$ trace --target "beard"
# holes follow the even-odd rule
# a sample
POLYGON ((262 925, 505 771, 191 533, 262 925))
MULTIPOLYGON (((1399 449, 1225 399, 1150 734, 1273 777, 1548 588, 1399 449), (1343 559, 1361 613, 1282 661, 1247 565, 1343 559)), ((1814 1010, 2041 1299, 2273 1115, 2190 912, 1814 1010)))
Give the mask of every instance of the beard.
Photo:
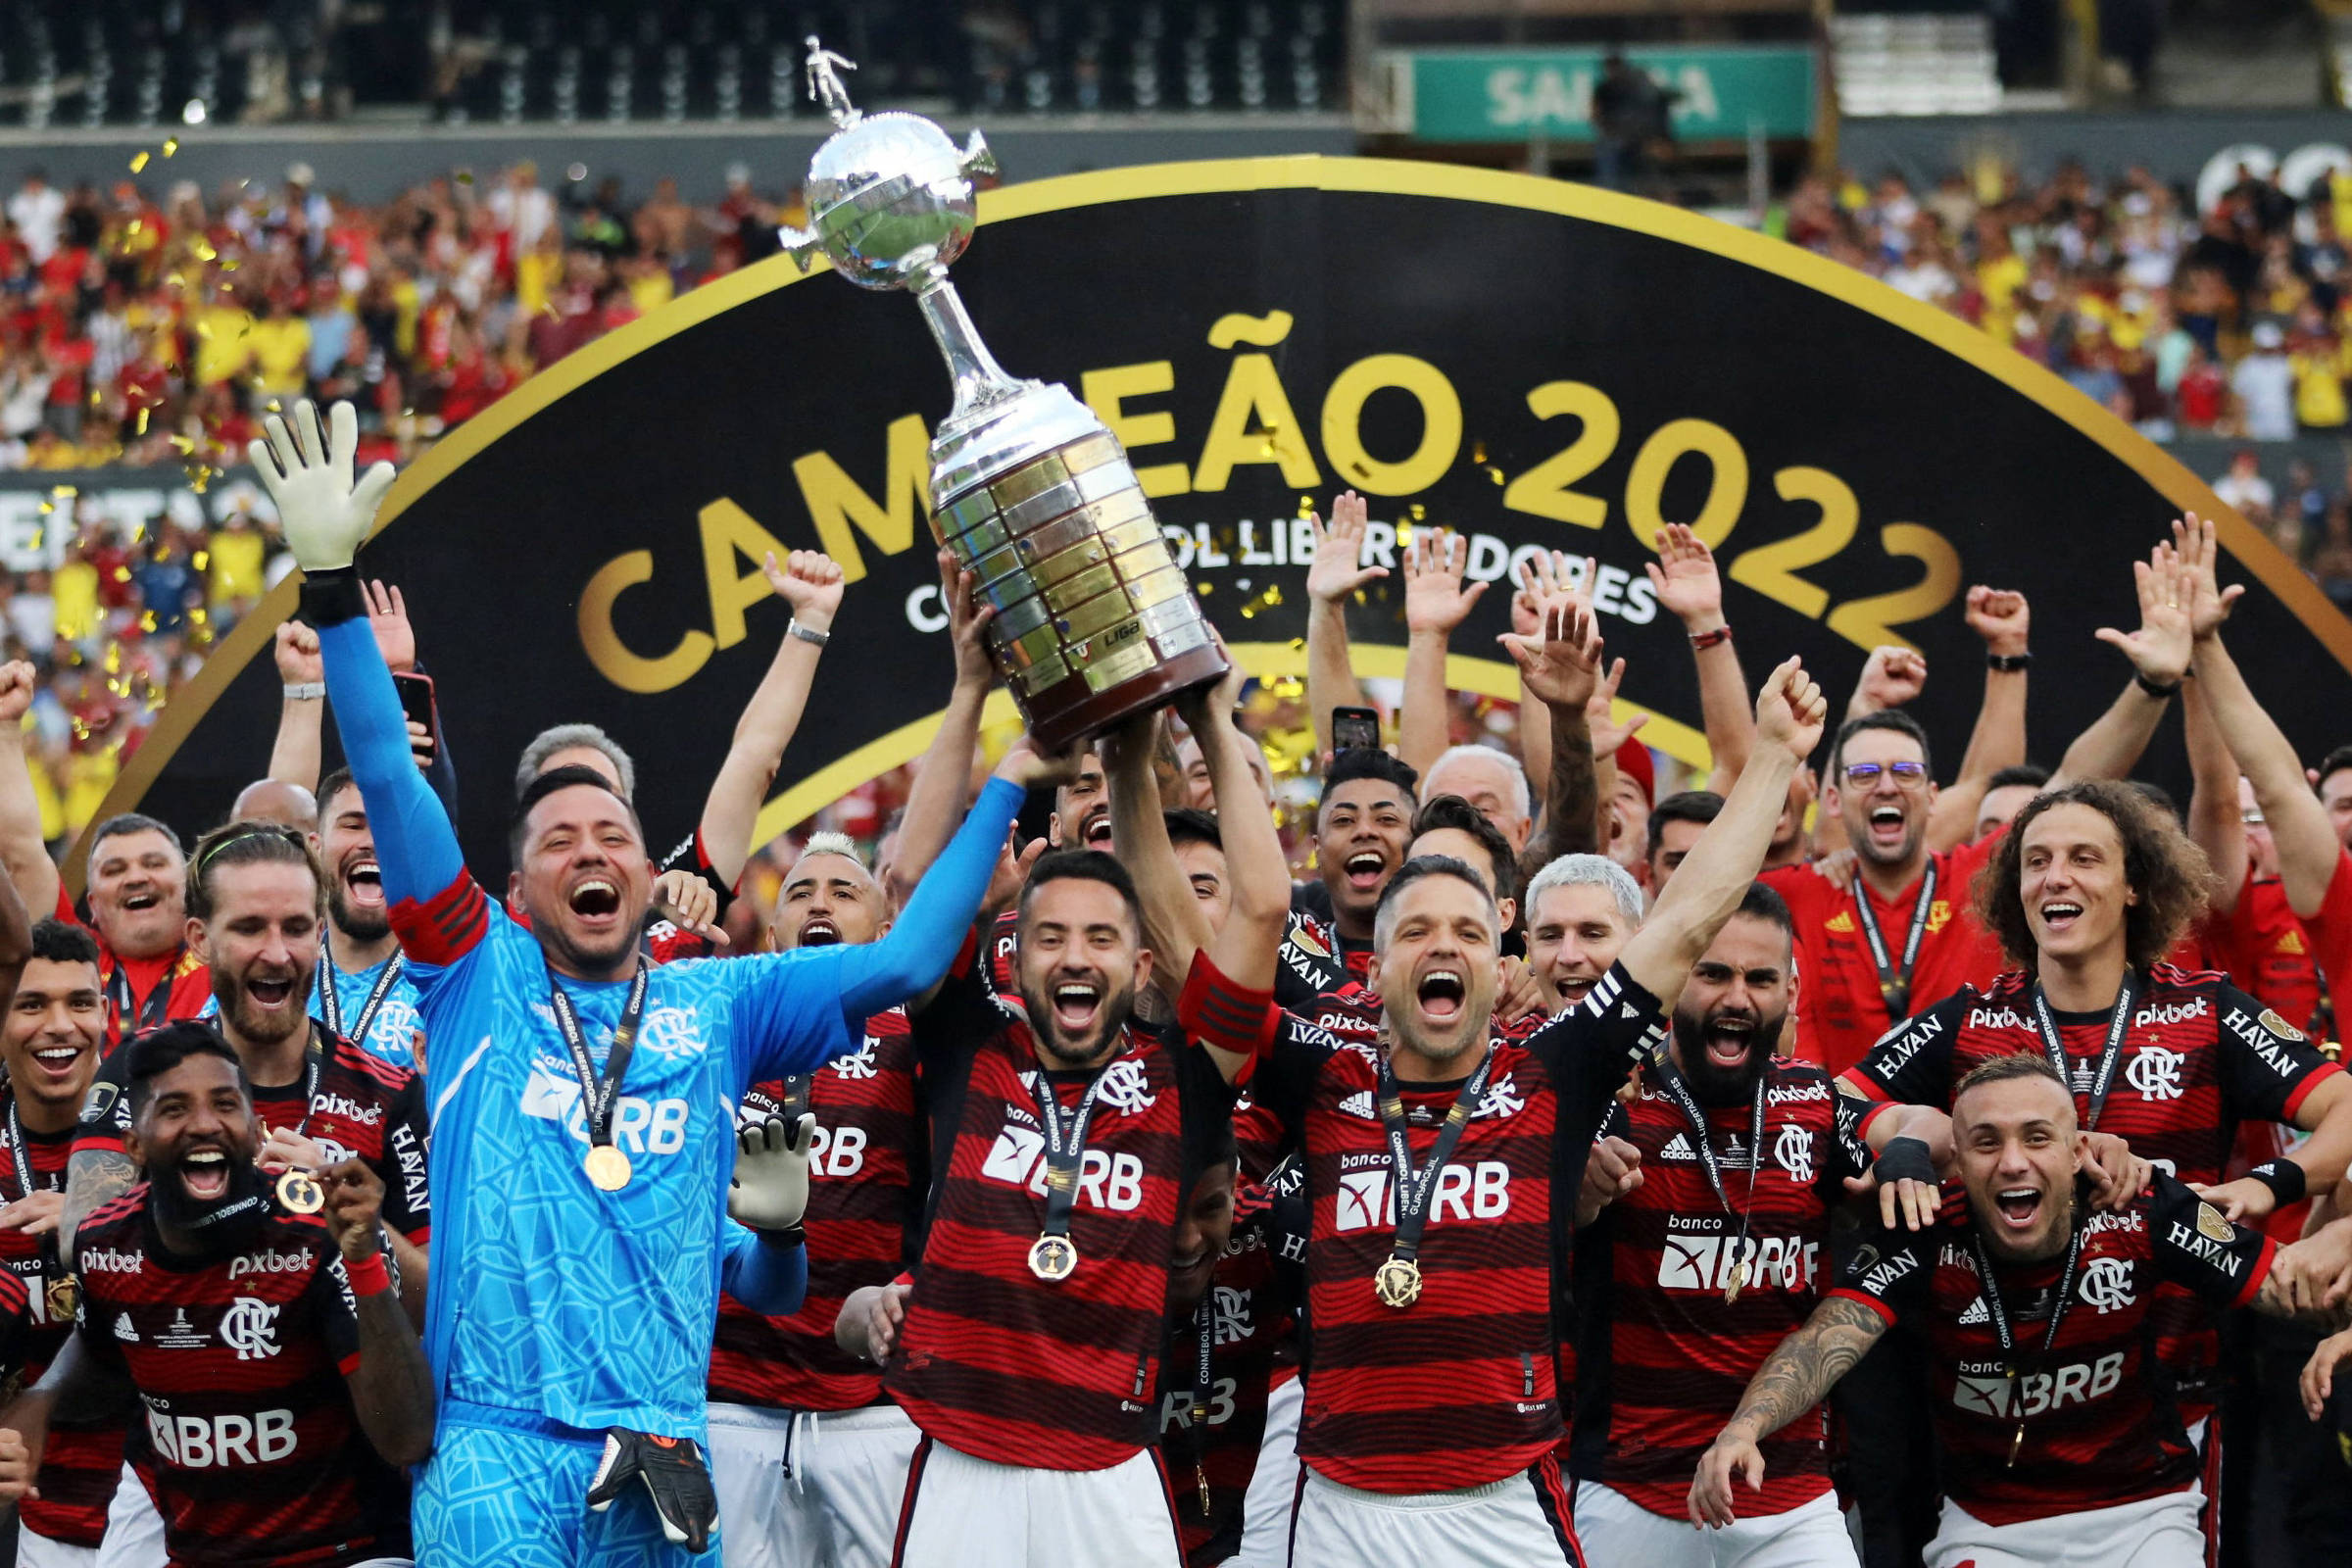
POLYGON ((160 1227, 201 1240, 209 1250, 234 1250, 257 1231, 269 1215, 266 1179, 253 1161, 253 1151, 230 1149, 227 1187, 221 1198, 203 1202, 190 1195, 181 1181, 178 1155, 161 1161, 151 1154, 147 1173, 151 1199, 160 1227))
POLYGON ((1774 1048, 1786 1020, 1786 1010, 1776 1015, 1754 1017, 1753 1028, 1746 1037, 1747 1052, 1737 1067, 1713 1062, 1707 1048, 1717 1020, 1728 1015, 1716 1011, 1701 1016, 1677 1008, 1673 1022, 1684 1077, 1696 1101, 1703 1106, 1716 1107, 1747 1104, 1768 1068, 1774 1048))
POLYGON ((1094 1023, 1084 1037, 1073 1038, 1064 1033, 1053 1009, 1050 990, 1042 992, 1030 982, 1022 983, 1021 994, 1033 1036, 1040 1048, 1058 1064, 1073 1068, 1087 1065, 1102 1053, 1105 1043, 1115 1040, 1132 1015, 1135 992, 1132 978, 1114 990, 1105 989, 1098 1004, 1094 1023))
POLYGON ((337 930, 358 943, 373 943, 390 934, 388 910, 381 906, 361 906, 351 902, 340 877, 329 882, 328 903, 330 919, 337 930))
POLYGON ((271 1012, 265 1012, 249 999, 247 978, 215 971, 215 996, 222 1018, 234 1031, 238 1038, 259 1046, 276 1045, 309 1026, 308 1003, 315 980, 315 970, 303 969, 288 977, 291 999, 299 1004, 271 1012))

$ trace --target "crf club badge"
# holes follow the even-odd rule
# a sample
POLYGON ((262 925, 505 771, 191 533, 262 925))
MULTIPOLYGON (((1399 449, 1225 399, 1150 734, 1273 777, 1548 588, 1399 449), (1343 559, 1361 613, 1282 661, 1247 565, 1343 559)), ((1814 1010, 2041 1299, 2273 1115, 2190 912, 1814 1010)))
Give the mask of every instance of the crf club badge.
MULTIPOLYGON (((1654 744, 1695 760, 1700 711, 1687 640, 1642 574, 1664 521, 1690 522, 1715 550, 1751 674, 1793 651, 1835 691, 1849 687, 1871 646, 1908 642, 1939 672, 1915 708, 1933 733, 1965 733, 1979 699, 1982 647, 1961 617, 1965 588, 1979 581, 2028 590, 2044 671, 2031 697, 2036 742, 2055 747, 2107 706, 2129 673, 2090 634, 2134 613, 2131 566, 2182 510, 2223 515, 2228 578, 2247 583, 2231 647, 2290 736, 2316 756, 2352 703, 2352 629, 2291 565, 2178 465, 2082 396, 1972 328, 1821 257, 1690 214, 1578 185, 1428 164, 1304 158, 1121 169, 996 190, 955 277, 984 338, 1011 374, 1068 384, 1122 440, 1177 561, 1238 657, 1259 673, 1301 670, 1309 531, 1300 514, 1349 487, 1369 498, 1371 557, 1396 569, 1401 534, 1444 523, 1464 534, 1471 576, 1497 583, 1535 550, 1593 558, 1592 601, 1654 744)), ((404 586, 463 790, 461 829, 475 869, 496 873, 515 752, 541 726, 600 723, 648 766, 638 805, 658 849, 680 845, 789 618, 759 570, 765 552, 821 546, 844 565, 849 594, 760 831, 769 833, 920 750, 952 676, 925 500, 925 446, 951 404, 949 380, 912 301, 799 274, 785 258, 723 278, 571 355, 471 420, 400 477, 362 565, 404 586)), ((295 600, 287 583, 231 634, 127 764, 107 811, 139 806, 184 825, 216 819, 268 757, 280 698, 269 639, 295 600)), ((1453 641, 1458 678, 1500 695, 1516 689, 1494 647, 1511 595, 1489 591, 1453 641)), ((1349 610, 1360 669, 1402 668, 1401 571, 1349 610)))

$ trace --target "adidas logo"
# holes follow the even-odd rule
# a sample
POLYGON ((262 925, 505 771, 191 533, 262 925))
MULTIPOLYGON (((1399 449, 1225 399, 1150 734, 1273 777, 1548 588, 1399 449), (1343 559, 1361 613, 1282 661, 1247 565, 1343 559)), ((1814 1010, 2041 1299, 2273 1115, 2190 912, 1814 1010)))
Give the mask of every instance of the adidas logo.
POLYGON ((139 1337, 128 1311, 118 1314, 113 1331, 117 1339, 131 1343, 138 1343, 139 1337))
POLYGON ((1661 1160, 1673 1160, 1687 1162, 1695 1162, 1697 1157, 1686 1135, 1678 1131, 1662 1149, 1659 1156, 1661 1160))
POLYGON ((1621 1004, 1621 1018, 1629 1020, 1636 1020, 1642 1016, 1642 1010, 1634 1004, 1629 1002, 1621 1004))
POLYGON ((1984 1298, 1980 1296, 1961 1313, 1957 1321, 1961 1325, 1980 1325, 1988 1322, 1988 1311, 1984 1298))
POLYGON ((1362 1090, 1343 1098, 1337 1105, 1338 1112, 1366 1119, 1376 1119, 1373 1095, 1370 1090, 1362 1090))

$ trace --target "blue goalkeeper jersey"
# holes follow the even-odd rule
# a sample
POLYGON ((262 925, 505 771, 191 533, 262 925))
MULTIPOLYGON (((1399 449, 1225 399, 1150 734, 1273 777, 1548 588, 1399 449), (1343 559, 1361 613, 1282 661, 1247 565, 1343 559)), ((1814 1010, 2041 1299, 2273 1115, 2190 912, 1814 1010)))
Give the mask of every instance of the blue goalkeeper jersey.
MULTIPOLYGON (((993 779, 884 938, 876 943, 669 964, 652 971, 639 1037, 620 1085, 612 1136, 633 1166, 632 1180, 612 1194, 590 1184, 580 1083, 551 1008, 551 974, 536 938, 498 906, 466 872, 443 807, 412 762, 402 710, 348 572, 315 574, 304 586, 305 616, 319 627, 332 710, 372 828, 387 901, 418 998, 426 1043, 433 1227, 425 1345, 442 1397, 521 1412, 592 1432, 611 1426, 700 1439, 717 1299, 731 1237, 724 1227, 737 1097, 753 1083, 811 1069, 855 1048, 866 1017, 929 989, 945 973, 971 923, 1024 792, 993 779)), ((600 1075, 627 986, 564 980, 600 1075)))

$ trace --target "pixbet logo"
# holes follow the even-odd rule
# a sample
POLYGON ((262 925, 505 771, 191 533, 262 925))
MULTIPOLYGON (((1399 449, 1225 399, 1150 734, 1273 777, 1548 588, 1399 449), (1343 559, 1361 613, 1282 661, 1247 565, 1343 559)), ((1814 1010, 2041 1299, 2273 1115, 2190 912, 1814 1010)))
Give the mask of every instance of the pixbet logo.
POLYGON ((307 1247, 295 1253, 282 1253, 272 1250, 232 1258, 227 1277, 231 1282, 243 1277, 260 1274, 285 1274, 307 1272, 316 1267, 316 1257, 307 1247))

